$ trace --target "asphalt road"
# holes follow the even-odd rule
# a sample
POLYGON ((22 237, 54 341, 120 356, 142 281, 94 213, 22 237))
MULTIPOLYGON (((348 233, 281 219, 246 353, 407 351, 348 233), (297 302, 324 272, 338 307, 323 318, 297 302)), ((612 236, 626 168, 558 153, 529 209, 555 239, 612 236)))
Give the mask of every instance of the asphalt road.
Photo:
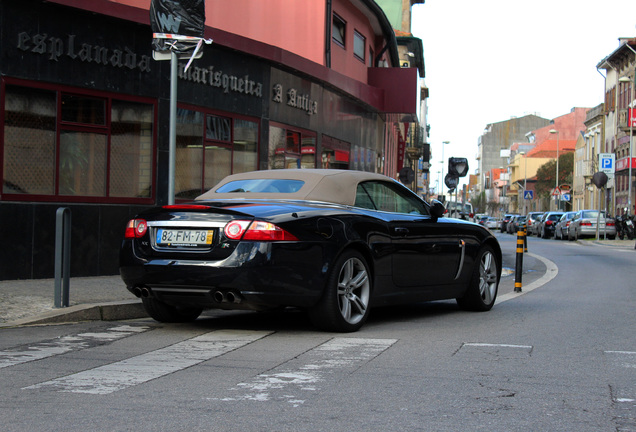
MULTIPOLYGON (((5 328, 0 334, 0 423, 2 431, 79 430, 103 430, 382 431, 391 430, 436 431, 636 431, 636 321, 634 317, 636 302, 636 254, 633 250, 529 238, 529 251, 556 264, 551 281, 498 304, 488 313, 461 312, 453 302, 436 302, 375 310, 364 328, 353 335, 315 332, 303 314, 291 311, 264 314, 242 313, 209 314, 191 324, 169 325, 143 319, 112 322, 96 321, 65 325, 5 328)), ((504 248, 516 240, 513 236, 500 235, 504 248)))

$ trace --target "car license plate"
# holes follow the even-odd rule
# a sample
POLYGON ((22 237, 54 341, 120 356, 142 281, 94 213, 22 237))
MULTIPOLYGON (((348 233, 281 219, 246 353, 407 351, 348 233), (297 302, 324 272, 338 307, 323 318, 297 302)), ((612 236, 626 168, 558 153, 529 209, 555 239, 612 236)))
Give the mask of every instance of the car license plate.
POLYGON ((211 245, 213 238, 213 230, 173 229, 157 229, 156 242, 157 246, 172 247, 176 247, 180 246, 193 247, 211 245))

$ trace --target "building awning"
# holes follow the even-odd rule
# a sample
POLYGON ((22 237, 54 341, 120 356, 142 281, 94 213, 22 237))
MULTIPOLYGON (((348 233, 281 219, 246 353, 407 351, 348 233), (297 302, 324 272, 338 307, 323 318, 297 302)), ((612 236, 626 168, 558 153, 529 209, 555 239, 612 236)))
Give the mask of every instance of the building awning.
POLYGON ((416 68, 370 68, 368 77, 369 85, 383 91, 383 98, 381 106, 377 107, 381 112, 388 113, 397 113, 409 115, 404 121, 417 122, 417 98, 419 89, 418 78, 418 72, 416 68))

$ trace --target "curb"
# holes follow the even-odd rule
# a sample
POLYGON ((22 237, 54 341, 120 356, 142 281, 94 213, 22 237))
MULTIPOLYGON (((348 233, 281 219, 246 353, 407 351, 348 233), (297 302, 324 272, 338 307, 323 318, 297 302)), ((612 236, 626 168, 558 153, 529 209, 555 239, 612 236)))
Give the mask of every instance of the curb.
POLYGON ((25 318, 5 323, 0 323, 0 328, 15 327, 33 325, 58 324, 85 321, 111 321, 142 318, 149 317, 139 300, 128 300, 130 301, 110 302, 98 304, 77 305, 64 308, 60 308, 46 312, 36 317, 25 318))

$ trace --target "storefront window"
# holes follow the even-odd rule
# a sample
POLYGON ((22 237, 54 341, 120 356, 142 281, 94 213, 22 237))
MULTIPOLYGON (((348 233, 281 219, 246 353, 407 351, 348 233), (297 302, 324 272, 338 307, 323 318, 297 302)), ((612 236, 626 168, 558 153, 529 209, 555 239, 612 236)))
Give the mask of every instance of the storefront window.
POLYGON ((205 166, 204 170, 205 174, 205 179, 204 190, 208 190, 217 184, 221 180, 232 173, 232 166, 231 162, 232 154, 232 150, 230 147, 214 145, 208 146, 206 144, 205 157, 205 166))
POLYGON ((187 109, 179 109, 177 123, 177 147, 175 189, 176 198, 189 200, 195 198, 215 185, 226 176, 235 173, 251 171, 258 169, 258 138, 259 132, 258 123, 250 120, 214 115, 187 109))
POLYGON ((85 96, 65 94, 62 94, 61 120, 64 122, 83 124, 98 125, 104 126, 106 123, 106 100, 102 98, 90 98, 85 96))
POLYGON ((321 167, 327 169, 349 169, 351 149, 351 144, 334 138, 323 135, 322 142, 322 147, 323 149, 321 157, 321 167))
POLYGON ((182 109, 178 109, 177 120, 176 154, 175 157, 175 198, 188 199, 192 199, 201 194, 202 190, 203 142, 203 128, 204 114, 196 111, 182 109))
POLYGON ((111 112, 111 130, 110 173, 109 191, 111 196, 118 197, 129 197, 150 198, 152 194, 152 180, 153 142, 152 137, 153 111, 152 107, 146 104, 123 101, 113 101, 111 112))
POLYGON ((315 168, 315 153, 316 137, 315 133, 289 130, 278 126, 270 125, 269 144, 269 169, 315 168))
POLYGON ((53 195, 55 191, 56 157, 56 94, 52 91, 30 89, 7 85, 5 95, 5 113, 3 167, 3 193, 12 194, 53 195))
POLYGON ((106 195, 106 135, 71 131, 60 131, 60 172, 59 195, 88 196, 102 197, 106 195))
POLYGON ((226 142, 231 142, 231 119, 224 117, 209 115, 206 118, 206 139, 210 140, 226 142))
POLYGON ((151 198, 153 174, 153 119, 154 105, 147 103, 126 101, 105 97, 85 96, 58 91, 6 84, 4 101, 3 194, 13 194, 12 199, 21 199, 19 195, 38 195, 44 201, 55 200, 57 196, 64 196, 65 200, 80 201, 86 198, 109 202, 127 198, 151 198), (55 132, 59 130, 59 142, 55 132), (110 116, 105 114, 110 110, 110 116))
POLYGON ((258 123, 246 120, 238 119, 234 119, 233 161, 232 166, 234 173, 253 171, 258 169, 258 155, 257 151, 258 145, 258 123))

